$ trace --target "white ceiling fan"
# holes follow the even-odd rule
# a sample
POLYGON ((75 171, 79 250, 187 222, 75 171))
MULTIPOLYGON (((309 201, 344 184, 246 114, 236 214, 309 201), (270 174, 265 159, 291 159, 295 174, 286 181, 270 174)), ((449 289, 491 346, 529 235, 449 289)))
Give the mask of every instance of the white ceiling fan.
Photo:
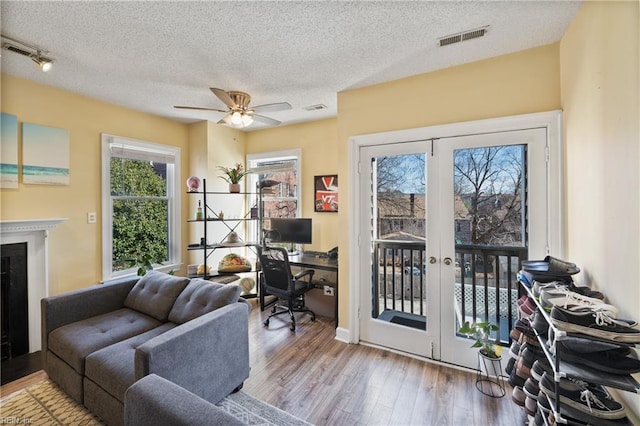
POLYGON ((174 106, 175 108, 182 109, 205 110, 226 113, 227 115, 220 120, 217 124, 226 124, 232 127, 241 128, 247 127, 252 124, 254 120, 258 121, 262 123, 275 126, 281 124, 281 122, 272 118, 257 114, 258 113, 283 111, 291 109, 291 105, 285 102, 266 104, 250 107, 251 96, 247 93, 239 91, 227 91, 217 88, 209 88, 229 109, 226 111, 214 108, 183 106, 174 106))

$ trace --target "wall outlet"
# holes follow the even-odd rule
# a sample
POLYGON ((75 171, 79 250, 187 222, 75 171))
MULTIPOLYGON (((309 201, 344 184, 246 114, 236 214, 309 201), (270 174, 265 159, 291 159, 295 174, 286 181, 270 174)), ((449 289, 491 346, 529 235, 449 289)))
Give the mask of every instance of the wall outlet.
POLYGON ((324 295, 330 296, 334 296, 335 294, 335 290, 333 287, 326 285, 322 288, 324 289, 324 295))
POLYGON ((90 224, 95 224, 97 219, 96 212, 88 212, 87 215, 87 223, 90 224))

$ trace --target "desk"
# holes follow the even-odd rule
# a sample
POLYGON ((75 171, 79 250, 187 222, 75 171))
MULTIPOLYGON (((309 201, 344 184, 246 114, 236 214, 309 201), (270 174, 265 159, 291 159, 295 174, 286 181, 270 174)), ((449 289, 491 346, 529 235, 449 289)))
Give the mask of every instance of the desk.
MULTIPOLYGON (((289 262, 294 275, 301 270, 306 269, 310 269, 314 270, 314 274, 312 283, 315 288, 305 294, 305 301, 308 307, 320 316, 328 316, 333 318, 337 328, 338 324, 338 263, 337 259, 329 259, 324 252, 301 252, 303 253, 289 257, 289 262), (329 287, 333 294, 332 296, 325 294, 325 287, 329 287), (330 302, 332 297, 333 303, 330 302)), ((275 300, 266 304, 265 297, 267 296, 260 285, 260 303, 262 311, 269 305, 275 302, 275 300)))

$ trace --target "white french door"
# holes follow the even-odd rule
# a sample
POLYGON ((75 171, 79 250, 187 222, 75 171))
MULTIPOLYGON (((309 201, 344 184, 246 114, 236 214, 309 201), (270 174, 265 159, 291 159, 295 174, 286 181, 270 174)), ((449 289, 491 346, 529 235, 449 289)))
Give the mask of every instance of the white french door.
POLYGON ((363 277, 359 292, 359 332, 361 341, 463 366, 476 367, 477 353, 469 340, 456 333, 463 321, 488 321, 501 326, 495 340, 508 341, 508 312, 514 319, 517 288, 511 281, 517 272, 519 260, 533 255, 542 256, 547 253, 548 207, 546 158, 547 146, 547 131, 543 128, 509 131, 407 142, 379 144, 359 147, 359 210, 367 215, 360 222, 359 276, 363 277))

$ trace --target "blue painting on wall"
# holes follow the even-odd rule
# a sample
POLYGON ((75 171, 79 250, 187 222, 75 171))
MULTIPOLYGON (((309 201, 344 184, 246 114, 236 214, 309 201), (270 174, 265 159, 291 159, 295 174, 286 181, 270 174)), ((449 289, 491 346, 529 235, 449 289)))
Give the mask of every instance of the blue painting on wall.
POLYGON ((0 117, 0 188, 18 188, 18 127, 17 116, 1 112, 0 117))
POLYGON ((22 123, 23 159, 22 164, 23 184, 69 185, 70 180, 69 171, 70 156, 69 147, 69 134, 68 130, 28 123, 22 123))

